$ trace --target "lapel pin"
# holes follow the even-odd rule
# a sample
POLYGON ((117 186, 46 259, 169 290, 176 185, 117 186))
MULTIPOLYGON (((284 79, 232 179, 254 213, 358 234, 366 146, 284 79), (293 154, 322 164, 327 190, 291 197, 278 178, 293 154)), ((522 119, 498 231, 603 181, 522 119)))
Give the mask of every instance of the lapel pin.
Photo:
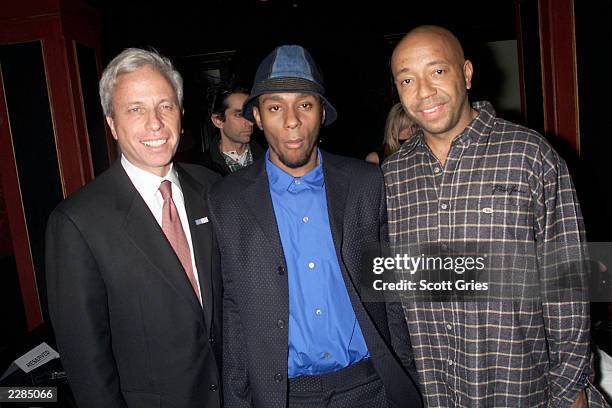
POLYGON ((204 217, 195 220, 195 225, 200 225, 208 223, 209 221, 208 217, 204 217))

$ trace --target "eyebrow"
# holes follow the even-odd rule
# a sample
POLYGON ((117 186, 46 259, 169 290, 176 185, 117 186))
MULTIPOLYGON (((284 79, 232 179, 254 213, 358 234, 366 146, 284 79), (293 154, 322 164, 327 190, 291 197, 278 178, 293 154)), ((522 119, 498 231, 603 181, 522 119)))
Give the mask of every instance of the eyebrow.
MULTIPOLYGON (((430 62, 429 61, 426 65, 426 66, 430 67, 428 66, 441 65, 439 64, 446 65, 450 65, 450 63, 448 61, 444 60, 435 60, 430 62)), ((410 72, 410 68, 409 67, 403 67, 395 74, 397 75, 410 72)))
POLYGON ((405 67, 401 69, 397 72, 396 71, 396 75, 407 73, 411 70, 410 69, 406 67, 405 67))
POLYGON ((427 66, 438 65, 440 64, 445 65, 450 65, 450 63, 448 61, 444 60, 435 60, 428 63, 427 62, 427 66))

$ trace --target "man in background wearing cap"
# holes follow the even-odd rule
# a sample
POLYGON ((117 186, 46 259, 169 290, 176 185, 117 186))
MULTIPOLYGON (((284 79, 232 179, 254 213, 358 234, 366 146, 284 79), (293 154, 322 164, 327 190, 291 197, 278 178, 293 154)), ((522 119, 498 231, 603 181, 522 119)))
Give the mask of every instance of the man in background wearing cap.
POLYGON ((262 128, 269 146, 266 156, 251 166, 229 175, 214 187, 209 196, 213 225, 219 241, 224 283, 224 402, 226 407, 378 407, 421 406, 418 389, 405 369, 412 361, 408 340, 396 338, 395 333, 408 334, 401 311, 393 305, 387 310, 384 302, 362 304, 359 285, 362 256, 368 243, 384 241, 386 234, 386 211, 383 181, 379 169, 361 161, 331 155, 316 148, 320 127, 332 123, 338 115, 325 97, 321 76, 308 52, 299 46, 283 46, 275 49, 260 65, 249 97, 243 107, 244 116, 262 128), (391 343, 401 357, 402 363, 395 356, 391 343))

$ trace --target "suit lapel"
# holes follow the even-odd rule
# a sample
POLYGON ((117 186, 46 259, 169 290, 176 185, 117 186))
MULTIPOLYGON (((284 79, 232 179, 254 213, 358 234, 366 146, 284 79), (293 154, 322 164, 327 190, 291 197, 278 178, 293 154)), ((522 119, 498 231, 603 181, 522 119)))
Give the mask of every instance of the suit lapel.
POLYGON ((360 294, 358 278, 354 273, 358 271, 349 270, 344 261, 343 249, 345 217, 351 213, 347 208, 348 197, 350 192, 351 174, 347 172, 337 164, 333 156, 323 152, 324 157, 323 161, 327 200, 331 231, 335 249, 348 292, 352 300, 354 309, 358 316, 362 308, 360 298, 360 294))
POLYGON ((279 258, 284 260, 284 254, 280 240, 275 214, 270 193, 267 173, 265 170, 265 158, 256 161, 246 169, 245 175, 249 183, 245 188, 243 197, 249 210, 259 226, 263 231, 268 241, 275 251, 279 258))
MULTIPOLYGON (((412 383, 406 378, 406 373, 389 350, 386 342, 389 337, 385 309, 380 303, 372 303, 372 308, 367 308, 361 299, 358 280, 353 271, 347 268, 342 257, 344 218, 353 216, 347 206, 351 189, 350 184, 353 176, 342 167, 337 164, 333 156, 324 153, 324 171, 329 214, 333 240, 338 255, 338 259, 348 293, 355 313, 367 343, 375 365, 380 368, 381 378, 384 374, 383 382, 395 385, 391 395, 401 394, 404 401, 408 400, 413 401, 419 397, 412 397, 419 394, 411 387, 412 383), (378 328, 376 322, 381 323, 381 329, 378 328), (405 387, 410 387, 407 391, 405 387)), ((417 401, 414 406, 421 406, 417 401)), ((353 225, 347 221, 346 225, 353 225)))
POLYGON ((202 312, 198 301, 181 264, 164 235, 162 230, 148 207, 136 189, 118 161, 116 165, 117 187, 117 192, 120 198, 119 206, 125 213, 123 228, 130 239, 154 268, 153 269, 163 277, 169 285, 190 307, 198 317, 203 325, 202 312))
POLYGON ((350 177, 344 174, 344 171, 336 166, 331 156, 322 152, 323 156, 323 166, 326 189, 327 202, 331 229, 333 239, 338 258, 340 261, 342 258, 341 254, 343 241, 343 232, 344 218, 346 207, 346 202, 349 190, 350 177))
POLYGON ((195 260, 202 299, 202 305, 207 325, 209 327, 212 321, 213 297, 213 287, 211 271, 212 267, 212 232, 210 223, 195 224, 195 220, 208 216, 209 212, 204 199, 204 195, 203 186, 194 179, 181 167, 175 164, 181 185, 181 189, 183 194, 189 226, 191 234, 195 260))

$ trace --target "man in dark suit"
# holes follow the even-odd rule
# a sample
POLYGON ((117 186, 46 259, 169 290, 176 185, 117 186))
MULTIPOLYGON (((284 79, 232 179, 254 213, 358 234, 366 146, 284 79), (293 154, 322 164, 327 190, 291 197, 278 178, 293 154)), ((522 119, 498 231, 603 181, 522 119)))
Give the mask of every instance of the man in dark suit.
POLYGON ((320 127, 335 121, 336 111, 325 97, 321 77, 311 56, 300 46, 282 46, 274 50, 259 66, 250 96, 243 107, 244 115, 264 131, 269 147, 265 157, 248 167, 230 175, 214 186, 209 197, 212 221, 218 238, 224 285, 224 401, 227 407, 319 407, 340 408, 415 407, 421 405, 418 390, 405 366, 411 366, 411 352, 401 309, 394 304, 388 310, 384 302, 364 303, 361 298, 360 277, 363 255, 369 245, 386 239, 386 209, 382 176, 379 169, 364 162, 321 152, 316 145, 320 127))
POLYGON ((185 407, 220 407, 221 283, 212 228, 208 222, 206 192, 210 184, 220 177, 202 167, 172 163, 181 134, 182 96, 182 79, 169 60, 153 52, 137 49, 127 49, 110 62, 100 81, 100 95, 107 122, 121 150, 121 158, 111 168, 62 202, 51 215, 48 223, 46 245, 46 263, 50 314, 63 364, 76 399, 80 407, 185 407))

